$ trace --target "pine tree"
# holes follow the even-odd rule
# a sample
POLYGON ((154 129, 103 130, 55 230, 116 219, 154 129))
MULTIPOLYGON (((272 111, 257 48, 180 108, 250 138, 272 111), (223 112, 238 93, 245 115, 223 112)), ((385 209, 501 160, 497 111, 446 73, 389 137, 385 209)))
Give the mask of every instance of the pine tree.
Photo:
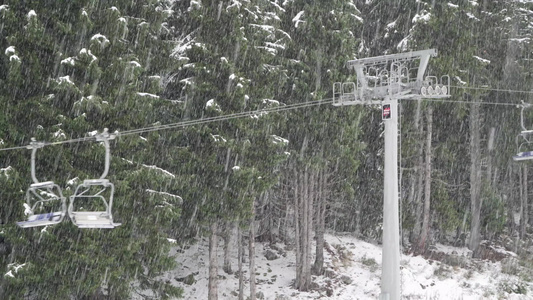
MULTIPOLYGON (((108 127, 113 131, 142 127, 156 121, 159 114, 146 109, 155 107, 160 112, 172 107, 159 98, 148 93, 158 93, 152 75, 160 73, 165 65, 157 58, 167 56, 162 22, 168 15, 165 1, 156 1, 142 5, 116 2, 115 6, 89 1, 35 3, 11 1, 4 13, 2 46, 21 60, 12 59, 11 74, 7 89, 2 88, 2 100, 7 104, 8 121, 13 131, 3 139, 10 144, 29 143, 29 137, 51 142, 86 136, 88 132, 108 127), (141 43, 150 40, 156 52, 150 53, 141 43), (145 23, 150 27, 141 32, 145 23)), ((9 262, 14 266, 26 262, 12 279, 2 277, 4 290, 10 298, 35 297, 51 299, 107 297, 111 299, 128 298, 131 292, 130 282, 137 281, 139 289, 150 289, 163 298, 179 295, 179 290, 153 278, 172 265, 173 260, 166 256, 170 245, 167 239, 169 233, 159 230, 159 226, 169 226, 171 221, 179 216, 179 198, 149 191, 177 192, 175 181, 142 165, 148 159, 141 148, 138 152, 120 143, 126 139, 113 143, 112 157, 126 157, 134 160, 137 166, 119 159, 113 160, 109 177, 116 185, 115 217, 124 224, 113 230, 80 230, 67 221, 58 225, 41 229, 16 229, 14 222, 22 219, 23 197, 18 191, 30 182, 27 153, 12 154, 14 159, 2 160, 2 165, 10 164, 23 175, 16 192, 3 191, 3 195, 14 203, 5 206, 12 208, 3 212, 5 239, 12 247, 9 262)), ((98 177, 103 169, 104 148, 93 142, 66 146, 45 147, 38 155, 38 172, 40 180, 53 180, 64 186, 63 182, 98 177)), ((74 186, 68 184, 64 190, 66 196, 72 193, 74 186)))
MULTIPOLYGON (((286 12, 282 19, 281 29, 291 36, 291 41, 284 52, 288 78, 280 97, 290 99, 290 103, 300 103, 323 99, 330 89, 331 79, 339 77, 347 60, 353 58, 357 41, 354 35, 355 30, 360 24, 359 12, 351 0, 333 3, 294 1, 284 5, 286 12), (323 14, 329 10, 330 14, 323 14)), ((320 217, 325 217, 326 213, 321 211, 326 191, 320 194, 321 200, 317 202, 319 194, 317 175, 322 169, 327 173, 332 172, 326 167, 334 167, 336 154, 345 140, 339 134, 346 128, 355 127, 360 124, 341 124, 342 118, 353 119, 354 109, 339 111, 331 107, 321 106, 290 114, 284 129, 289 140, 292 154, 284 172, 289 179, 285 182, 293 187, 294 210, 296 233, 296 288, 300 290, 309 290, 311 282, 311 245, 313 233, 314 207, 316 202, 320 217), (292 124, 307 124, 303 126, 292 127, 292 124)), ((317 272, 321 272, 320 257, 315 268, 317 272)), ((317 224, 323 223, 317 219, 317 224)), ((322 234, 323 230, 317 231, 322 234)))

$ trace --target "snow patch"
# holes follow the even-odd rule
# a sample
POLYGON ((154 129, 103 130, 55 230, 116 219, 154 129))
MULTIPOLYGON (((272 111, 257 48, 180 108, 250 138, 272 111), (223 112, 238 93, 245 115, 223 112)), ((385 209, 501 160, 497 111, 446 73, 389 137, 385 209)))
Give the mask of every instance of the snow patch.
POLYGON ((66 65, 74 66, 75 65, 75 61, 74 58, 70 57, 64 59, 60 62, 63 66, 63 64, 66 65))
POLYGON ((79 53, 80 55, 85 56, 89 56, 91 59, 91 63, 95 61, 96 59, 97 61, 97 57, 93 55, 91 51, 86 49, 87 48, 82 48, 79 53))
POLYGON ((152 94, 148 93, 141 92, 137 92, 137 95, 142 97, 146 97, 151 98, 158 99, 161 98, 157 95, 152 94))
POLYGON ((480 21, 480 19, 479 19, 472 14, 473 13, 467 12, 466 15, 469 16, 467 17, 476 21, 480 21))
POLYGON ((186 78, 179 81, 180 83, 184 83, 186 85, 184 86, 191 85, 193 84, 193 77, 188 77, 190 78, 186 78))
POLYGON ((530 38, 528 37, 524 37, 526 38, 510 38, 509 40, 514 42, 523 43, 528 43, 530 42, 530 38))
POLYGON ((107 37, 99 33, 94 35, 93 35, 90 40, 92 41, 96 41, 102 46, 106 46, 110 42, 108 38, 107 40, 107 37))
POLYGON ((143 167, 154 170, 158 171, 162 173, 166 176, 171 178, 175 178, 177 176, 168 171, 154 165, 148 165, 142 164, 143 167))
POLYGON ((223 137, 220 135, 216 135, 210 134, 212 138, 213 138, 215 142, 222 142, 224 143, 228 141, 223 137))
POLYGON ((66 139, 66 134, 62 131, 64 130, 59 129, 59 130, 54 133, 53 132, 53 137, 57 139, 66 139))
POLYGON ((136 61, 133 60, 129 62, 131 66, 138 68, 141 68, 142 67, 140 63, 136 61))
POLYGON ((15 53, 15 48, 14 46, 10 46, 6 48, 5 53, 6 56, 14 55, 15 53))
POLYGON ((20 268, 24 267, 27 264, 25 263, 21 264, 11 263, 12 264, 8 264, 7 267, 10 270, 3 276, 7 277, 11 277, 13 278, 15 277, 13 273, 13 272, 16 274, 20 268))
POLYGON ((446 4, 450 7, 454 8, 458 8, 459 6, 455 4, 449 2, 446 4))
POLYGON ((221 111, 221 110, 220 106, 216 103, 214 99, 211 99, 207 101, 205 107, 207 109, 211 108, 212 109, 216 110, 217 111, 221 111))
POLYGON ((462 85, 466 85, 466 82, 462 80, 459 76, 455 76, 455 78, 458 82, 458 83, 462 85))
POLYGON ((11 57, 10 55, 9 61, 19 61, 20 63, 20 58, 16 55, 12 55, 11 57))
POLYGON ((226 10, 227 12, 234 7, 237 7, 235 8, 240 9, 242 5, 242 3, 241 2, 236 0, 232 0, 232 3, 231 4, 227 6, 226 10))
POLYGON ((67 76, 59 77, 57 80, 58 83, 60 84, 65 83, 71 85, 75 85, 74 82, 72 82, 69 75, 65 75, 67 76))
POLYGON ((36 12, 34 10, 30 10, 27 15, 27 18, 30 19, 37 16, 36 12))
MULTIPOLYGON (((284 245, 279 243, 271 247, 266 243, 255 243, 255 268, 257 283, 257 293, 262 293, 265 299, 292 299, 297 300, 320 299, 350 300, 357 299, 378 299, 380 292, 380 282, 382 267, 382 247, 358 239, 347 234, 333 234, 325 233, 324 266, 330 276, 313 276, 313 282, 320 287, 328 287, 332 292, 328 298, 323 291, 298 292, 291 285, 295 277, 295 253, 284 245), (264 254, 267 250, 277 253, 279 257, 273 260, 267 260, 264 254)), ((530 287, 529 283, 524 283, 528 290, 528 295, 510 294, 498 287, 504 284, 516 284, 521 281, 517 276, 501 273, 501 264, 484 261, 473 262, 477 266, 468 268, 447 265, 438 261, 426 260, 422 257, 402 254, 400 264, 402 299, 462 299, 469 300, 486 299, 490 300, 505 299, 529 299, 530 287)), ((184 299, 207 299, 207 291, 209 262, 208 240, 202 237, 197 243, 190 245, 173 245, 170 254, 175 256, 178 267, 163 274, 161 279, 167 280, 173 285, 184 289, 184 299), (195 281, 190 285, 178 280, 192 274, 195 281)), ((228 295, 222 299, 237 299, 229 295, 238 291, 238 276, 228 276, 219 268, 219 282, 218 289, 219 295, 228 295)), ((229 247, 232 266, 236 267, 238 246, 234 238, 229 247)), ((445 246, 438 246, 443 250, 454 255, 468 254, 466 248, 456 248, 445 246)), ((223 249, 219 246, 218 261, 223 261, 223 249)), ((245 281, 250 271, 245 267, 245 281)), ((140 300, 141 296, 135 296, 134 300, 140 300)))
POLYGON ((270 106, 279 106, 280 104, 281 103, 277 100, 269 99, 263 99, 262 102, 264 104, 266 104, 270 106))
POLYGON ((430 20, 431 16, 431 13, 427 12, 426 10, 422 10, 419 15, 418 13, 413 17, 412 22, 415 23, 426 23, 430 20))
POLYGON ((396 27, 397 23, 397 20, 394 21, 386 25, 386 27, 389 31, 390 30, 396 27))
POLYGON ((301 18, 303 17, 304 13, 304 11, 300 11, 292 20, 292 21, 294 24, 295 28, 299 28, 298 27, 300 23, 305 23, 305 21, 302 21, 301 18))
POLYGON ((490 64, 491 61, 487 59, 482 58, 478 56, 474 56, 476 55, 472 56, 481 62, 481 63, 486 64, 490 64))
POLYGON ((190 2, 189 9, 188 7, 187 11, 190 12, 195 9, 199 9, 201 8, 201 4, 200 1, 191 0, 190 2))
POLYGON ((0 174, 7 178, 9 178, 10 177, 10 173, 14 170, 13 167, 9 166, 5 168, 0 168, 0 174))
POLYGON ((73 178, 67 181, 67 185, 72 186, 77 185, 77 183, 81 180, 77 177, 76 177, 74 178, 73 178))
POLYGON ((271 135, 271 136, 273 139, 273 143, 276 144, 280 144, 287 145, 289 142, 290 141, 286 139, 278 136, 276 135, 271 135))
POLYGON ((398 44, 396 48, 401 52, 405 52, 408 51, 409 47, 409 44, 411 40, 411 35, 408 35, 408 36, 401 40, 398 44))
MULTIPOLYGON (((179 204, 182 204, 183 200, 181 196, 176 195, 165 192, 157 191, 149 189, 146 189, 146 192, 153 194, 156 194, 170 197, 176 200, 178 200, 179 204)), ((166 203, 169 205, 172 205, 168 203, 166 203)))

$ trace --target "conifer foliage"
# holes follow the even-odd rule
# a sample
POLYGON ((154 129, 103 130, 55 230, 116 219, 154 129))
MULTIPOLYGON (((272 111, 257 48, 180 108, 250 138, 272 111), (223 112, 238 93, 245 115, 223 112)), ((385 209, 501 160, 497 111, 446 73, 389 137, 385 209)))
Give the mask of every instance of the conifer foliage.
MULTIPOLYGON (((233 235, 239 236, 241 254, 245 244, 253 255, 255 241, 293 245, 296 256, 294 288, 304 291, 312 289, 312 275, 324 274, 324 234, 326 230, 351 231, 363 238, 380 240, 382 219, 383 145, 379 111, 370 106, 333 107, 329 104, 332 82, 357 80, 344 63, 355 58, 434 48, 440 55, 430 61, 429 74, 450 74, 452 90, 451 103, 403 101, 401 114, 402 232, 416 253, 423 253, 433 242, 467 245, 478 251, 482 239, 503 240, 516 232, 524 242, 532 221, 527 189, 528 164, 518 166, 509 159, 516 150, 514 136, 520 131, 519 112, 483 104, 489 102, 528 102, 530 98, 508 92, 489 90, 485 87, 530 90, 531 80, 531 3, 520 1, 420 1, 186 0, 110 1, 88 0, 4 1, 0 9, 0 148, 28 145, 32 139, 54 143, 37 151, 37 179, 59 183, 67 199, 83 179, 98 178, 104 169, 104 147, 90 137, 107 128, 118 137, 111 142, 112 162, 107 178, 115 184, 114 218, 123 225, 112 230, 78 229, 67 219, 59 225, 21 230, 14 223, 24 219, 24 192, 31 182, 29 150, 0 151, 0 276, 0 299, 128 299, 134 295, 164 299, 180 296, 180 289, 160 280, 158 275, 174 267, 180 258, 167 255, 171 246, 210 237, 210 299, 216 299, 220 263, 216 259, 220 240, 226 251, 223 272, 232 273, 227 247, 233 235), (164 125, 198 121, 195 125, 169 129, 164 125), (223 116, 245 113, 244 117, 227 119, 223 116), (297 104, 309 105, 295 110, 285 109, 297 104), (83 137, 87 141, 62 143, 83 137)), ((249 256, 250 299, 255 299, 254 255, 249 256)))

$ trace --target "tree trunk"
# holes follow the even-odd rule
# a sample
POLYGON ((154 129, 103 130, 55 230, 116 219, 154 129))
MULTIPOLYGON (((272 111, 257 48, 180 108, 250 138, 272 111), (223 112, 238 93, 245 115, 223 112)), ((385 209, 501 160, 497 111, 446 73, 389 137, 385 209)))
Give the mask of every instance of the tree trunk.
POLYGON ((224 246, 223 247, 224 252, 223 271, 228 274, 232 274, 233 273, 231 265, 230 253, 231 245, 231 239, 233 234, 234 226, 233 228, 233 223, 228 221, 229 222, 225 222, 224 230, 223 235, 224 246))
POLYGON ((295 250, 296 268, 295 273, 296 271, 295 288, 299 288, 302 271, 301 256, 302 258, 300 238, 302 234, 300 227, 300 216, 301 206, 300 201, 301 195, 300 197, 301 192, 300 180, 298 180, 298 172, 295 167, 294 172, 294 208, 295 230, 295 250))
POLYGON ((520 193, 520 238, 523 239, 526 237, 528 220, 529 212, 528 214, 527 199, 527 164, 521 164, 520 167, 521 167, 520 186, 521 186, 520 193))
POLYGON ((308 207, 309 201, 307 201, 309 197, 308 180, 307 167, 301 175, 301 183, 303 191, 303 194, 301 199, 302 207, 300 223, 301 223, 301 237, 300 235, 301 243, 300 241, 301 251, 302 255, 300 263, 302 267, 302 272, 300 278, 300 282, 298 286, 298 290, 303 291, 307 291, 307 280, 308 268, 307 261, 309 249, 307 246, 308 244, 308 217, 309 217, 308 213, 309 209, 308 207))
POLYGON ((311 253, 313 237, 313 227, 314 205, 314 200, 316 196, 315 179, 316 181, 316 171, 312 170, 310 176, 308 176, 307 185, 309 189, 309 194, 307 200, 307 209, 308 209, 307 213, 308 217, 307 218, 307 236, 306 241, 307 247, 307 255, 305 263, 306 263, 306 274, 309 274, 307 282, 308 288, 310 287, 311 279, 311 265, 312 257, 311 253))
POLYGON ((310 252, 312 236, 311 228, 312 226, 312 192, 310 189, 308 166, 302 172, 295 171, 297 180, 295 188, 297 191, 297 196, 295 201, 298 203, 295 213, 295 217, 297 233, 296 236, 297 250, 296 275, 295 288, 301 291, 309 291, 311 280, 310 260, 311 262, 310 252))
POLYGON ((249 268, 250 290, 250 300, 255 300, 256 298, 255 262, 255 201, 253 201, 252 206, 249 236, 249 268))
POLYGON ((217 300, 218 298, 217 286, 218 266, 217 256, 218 240, 217 231, 218 225, 216 221, 213 221, 211 225, 211 234, 209 240, 209 271, 208 294, 208 300, 217 300))
MULTIPOLYGON (((412 195, 414 206, 415 211, 413 232, 411 242, 416 242, 416 239, 421 235, 422 213, 423 209, 422 200, 424 177, 424 172, 421 171, 423 167, 424 161, 423 152, 424 154, 424 145, 420 137, 418 145, 417 157, 418 157, 415 168, 415 174, 413 174, 413 181, 412 186, 413 188, 412 195)), ((420 119, 421 102, 417 101, 417 106, 415 122, 415 128, 418 132, 419 136, 422 137, 423 131, 419 128, 423 128, 420 125, 420 119)))
POLYGON ((324 191, 326 184, 326 176, 324 171, 319 173, 318 184, 319 185, 318 190, 317 205, 315 233, 316 235, 316 251, 315 260, 312 271, 316 275, 322 275, 324 271, 324 242, 326 206, 325 191, 324 191))
POLYGON ((479 102, 471 104, 470 119, 470 153, 471 161, 470 184, 471 208, 471 212, 472 216, 471 221, 471 231, 469 245, 469 249, 473 251, 473 256, 478 258, 478 250, 481 239, 481 234, 480 230, 481 222, 481 210, 482 206, 481 187, 482 179, 481 181, 480 154, 480 106, 479 102))
POLYGON ((244 287, 243 266, 244 249, 242 233, 240 226, 237 225, 237 235, 238 257, 238 263, 239 285, 239 289, 238 300, 244 300, 244 287))
POLYGON ((425 167, 424 176, 425 174, 424 197, 423 216, 421 232, 418 241, 417 252, 421 254, 425 253, 427 246, 427 241, 429 233, 430 221, 431 186, 432 155, 432 118, 433 110, 431 106, 428 106, 427 111, 427 123, 426 144, 425 167))

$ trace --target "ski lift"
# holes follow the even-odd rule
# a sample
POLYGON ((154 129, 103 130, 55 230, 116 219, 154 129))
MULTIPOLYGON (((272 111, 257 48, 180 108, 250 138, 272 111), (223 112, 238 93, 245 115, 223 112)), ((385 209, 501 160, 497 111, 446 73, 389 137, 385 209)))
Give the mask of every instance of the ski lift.
POLYGON ((74 193, 70 198, 70 203, 68 209, 68 213, 73 223, 80 228, 112 228, 122 225, 119 223, 113 223, 112 209, 114 190, 114 185, 106 177, 109 170, 110 160, 110 151, 109 140, 115 139, 115 135, 110 135, 105 128, 104 133, 96 135, 96 141, 103 142, 105 149, 105 168, 103 174, 97 179, 90 179, 84 180, 82 184, 78 185, 74 193))
POLYGON ((33 182, 27 190, 26 193, 25 213, 28 217, 25 221, 17 222, 17 225, 22 228, 36 227, 56 224, 61 222, 66 214, 67 210, 66 201, 65 197, 63 197, 61 188, 52 181, 41 182, 40 183, 36 177, 35 164, 37 149, 42 148, 45 143, 32 141, 27 148, 32 149, 31 162, 31 174, 33 182))
POLYGON ((525 140, 518 146, 518 151, 517 155, 513 156, 513 160, 516 161, 522 161, 529 160, 533 159, 533 151, 521 151, 523 146, 528 146, 533 143, 533 130, 528 130, 525 125, 524 122, 524 110, 530 106, 532 105, 523 103, 521 111, 521 125, 522 129, 521 133, 517 137, 517 145, 519 137, 521 137, 525 140))

